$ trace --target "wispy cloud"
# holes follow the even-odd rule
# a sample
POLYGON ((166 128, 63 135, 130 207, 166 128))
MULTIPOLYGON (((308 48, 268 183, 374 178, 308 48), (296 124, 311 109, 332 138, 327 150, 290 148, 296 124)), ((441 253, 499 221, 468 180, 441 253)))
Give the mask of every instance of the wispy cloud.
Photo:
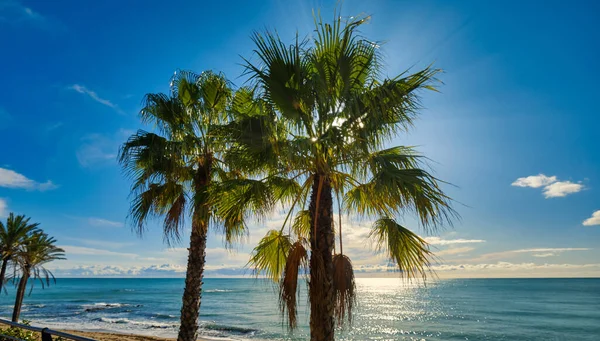
POLYGON ((113 109, 119 113, 122 114, 124 113, 116 104, 107 99, 102 98, 94 91, 89 89, 82 85, 76 84, 74 84, 68 87, 68 88, 82 94, 84 94, 88 96, 97 102, 113 109))
POLYGON ((550 264, 522 263, 500 262, 495 263, 471 264, 455 264, 435 265, 431 268, 436 271, 476 270, 497 269, 525 270, 538 269, 564 269, 568 268, 573 269, 600 267, 600 264, 550 264))
POLYGON ((64 249, 67 256, 71 254, 71 255, 94 256, 122 257, 131 258, 137 258, 138 254, 117 252, 101 249, 84 247, 80 246, 66 245, 59 246, 64 249))
POLYGON ((11 188, 18 188, 30 190, 36 190, 41 191, 52 190, 58 187, 50 180, 44 183, 40 183, 30 179, 23 175, 12 170, 4 168, 0 168, 0 187, 11 188))
POLYGON ((63 126, 65 124, 62 122, 58 122, 47 126, 45 130, 49 132, 55 130, 63 126))
POLYGON ((458 255, 465 254, 475 249, 476 248, 470 247, 460 247, 456 248, 452 248, 445 250, 437 252, 435 252, 436 257, 437 256, 456 255, 458 255))
POLYGON ((82 138, 83 143, 76 152, 76 156, 79 163, 82 167, 90 167, 110 162, 116 162, 117 155, 120 144, 123 142, 134 132, 126 129, 121 129, 112 135, 96 134, 88 134, 82 138))
POLYGON ((5 0, 0 3, 0 11, 1 19, 6 20, 10 19, 4 16, 10 16, 12 20, 17 21, 26 19, 35 20, 44 20, 44 17, 40 14, 36 12, 29 7, 24 6, 20 1, 14 0, 5 0))
POLYGON ((584 226, 587 226, 600 225, 600 210, 598 210, 594 212, 590 218, 586 219, 583 223, 584 226))
POLYGON ((584 186, 580 183, 574 183, 570 181, 558 181, 557 176, 547 176, 543 174, 539 174, 537 175, 519 178, 512 183, 511 186, 537 188, 543 187, 543 193, 546 198, 564 197, 570 194, 577 193, 584 189, 584 186))
POLYGON ((439 237, 427 237, 426 236, 425 241, 432 245, 446 245, 461 244, 482 243, 486 242, 485 240, 475 239, 443 239, 439 237))
POLYGON ((113 221, 105 219, 93 217, 89 218, 88 219, 88 223, 93 226, 100 227, 122 227, 125 225, 121 222, 113 221))
POLYGON ((44 29, 64 29, 64 25, 55 19, 43 15, 32 8, 24 5, 21 1, 15 0, 2 0, 0 3, 0 24, 5 23, 12 25, 27 25, 44 29))
POLYGON ((78 242, 87 246, 96 247, 107 249, 118 249, 135 245, 135 243, 116 242, 112 241, 86 239, 66 237, 64 239, 78 242))
POLYGON ((549 253, 533 254, 532 256, 540 258, 551 257, 556 255, 555 253, 547 252, 549 253))
POLYGON ((6 200, 2 198, 0 198, 0 217, 6 217, 8 214, 8 206, 6 200))
POLYGON ((484 254, 478 257, 473 261, 496 260, 504 259, 514 257, 520 254, 531 254, 536 257, 546 257, 557 256, 565 252, 582 251, 587 251, 592 250, 589 248, 531 248, 527 249, 523 249, 504 251, 484 254))

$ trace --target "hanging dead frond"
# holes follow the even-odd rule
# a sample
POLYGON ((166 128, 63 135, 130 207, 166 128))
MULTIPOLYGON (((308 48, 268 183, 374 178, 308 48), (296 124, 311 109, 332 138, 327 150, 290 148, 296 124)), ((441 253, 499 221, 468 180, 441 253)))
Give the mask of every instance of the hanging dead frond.
POLYGON ((288 327, 294 330, 297 326, 297 300, 296 300, 298 293, 297 287, 298 283, 298 277, 299 273, 302 268, 306 269, 308 260, 307 250, 306 249, 303 242, 301 240, 294 243, 291 247, 287 260, 284 274, 280 284, 280 306, 282 314, 287 314, 288 318, 288 327))
POLYGON ((333 281, 335 301, 335 315, 338 325, 342 326, 346 318, 349 325, 352 321, 352 312, 356 302, 356 289, 354 273, 351 261, 348 257, 342 254, 336 254, 333 258, 333 262, 334 272, 333 281))

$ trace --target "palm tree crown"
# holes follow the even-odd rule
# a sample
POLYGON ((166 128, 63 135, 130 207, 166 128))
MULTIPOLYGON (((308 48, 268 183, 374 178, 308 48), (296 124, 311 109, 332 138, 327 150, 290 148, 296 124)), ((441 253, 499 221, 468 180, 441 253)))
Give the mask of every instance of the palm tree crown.
POLYGON ((230 121, 228 108, 232 98, 232 92, 224 75, 207 72, 198 75, 191 72, 179 72, 172 78, 170 94, 147 94, 140 114, 143 121, 154 125, 156 132, 139 131, 123 145, 120 154, 120 161, 133 180, 130 216, 137 232, 142 233, 149 218, 162 216, 165 241, 170 244, 180 239, 186 216, 191 216, 191 235, 185 288, 181 313, 181 323, 178 341, 196 340, 207 235, 210 225, 223 233, 226 245, 230 245, 246 234, 244 209, 266 207, 261 202, 265 197, 255 197, 240 173, 231 169, 222 156, 227 146, 221 134, 222 126, 230 121), (228 212, 223 202, 231 203, 232 193, 239 193, 243 201, 237 206, 236 215, 228 212))
POLYGON ((64 254, 64 250, 56 246, 56 240, 41 231, 37 231, 32 234, 15 255, 16 262, 21 273, 21 277, 19 282, 13 314, 13 321, 17 322, 19 317, 22 304, 25 293, 28 280, 31 278, 39 281, 42 286, 50 285, 51 279, 55 280, 54 276, 51 271, 45 268, 46 264, 55 260, 65 259, 64 254))
POLYGON ((295 284, 299 266, 305 266, 310 270, 309 293, 311 308, 311 340, 333 340, 334 315, 340 323, 351 315, 354 292, 353 271, 349 258, 342 254, 342 226, 338 223, 339 253, 334 255, 334 204, 339 214, 354 214, 374 221, 371 237, 380 252, 385 252, 406 276, 425 275, 431 255, 424 240, 396 221, 406 213, 414 213, 427 231, 449 222, 454 213, 438 179, 422 168, 422 157, 410 146, 387 147, 394 138, 411 127, 418 113, 420 90, 434 90, 438 70, 428 67, 412 74, 404 73, 391 78, 383 77, 379 44, 365 39, 358 34, 357 28, 367 21, 368 17, 351 18, 346 21, 337 16, 332 24, 324 23, 319 17, 315 19, 316 30, 312 39, 286 46, 275 33, 253 35, 258 63, 246 61, 247 73, 257 86, 244 107, 254 106, 255 111, 236 112, 241 118, 230 126, 235 142, 227 156, 246 172, 263 175, 266 180, 273 176, 284 177, 299 182, 288 206, 289 212, 280 231, 270 231, 255 249, 251 264, 260 272, 265 272, 281 284, 282 310, 288 313, 290 326, 295 326, 295 284))
POLYGON ((0 291, 4 284, 7 266, 9 262, 13 261, 15 256, 26 242, 31 238, 32 234, 38 230, 38 223, 30 223, 30 218, 27 218, 23 215, 16 216, 12 213, 10 213, 4 225, 0 220, 0 248, 2 263, 0 274, 0 291))

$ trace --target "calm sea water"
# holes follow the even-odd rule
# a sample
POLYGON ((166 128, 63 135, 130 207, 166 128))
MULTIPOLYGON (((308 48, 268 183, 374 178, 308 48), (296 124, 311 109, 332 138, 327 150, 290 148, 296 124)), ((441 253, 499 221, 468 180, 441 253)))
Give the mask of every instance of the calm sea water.
MULTIPOLYGON (((398 279, 357 279, 359 302, 352 327, 339 331, 337 340, 600 340, 600 279, 496 279, 440 280, 425 287, 405 284, 398 279)), ((183 279, 58 279, 57 284, 43 290, 38 286, 25 301, 22 318, 32 320, 33 324, 58 328, 119 331, 161 336, 175 336, 183 283, 183 279)), ((302 293, 299 317, 300 328, 291 335, 282 323, 274 288, 264 280, 246 279, 206 279, 201 310, 201 333, 203 337, 234 340, 306 340, 307 336, 306 292, 302 293)), ((10 317, 14 295, 14 289, 9 287, 9 294, 0 296, 0 317, 10 317)))

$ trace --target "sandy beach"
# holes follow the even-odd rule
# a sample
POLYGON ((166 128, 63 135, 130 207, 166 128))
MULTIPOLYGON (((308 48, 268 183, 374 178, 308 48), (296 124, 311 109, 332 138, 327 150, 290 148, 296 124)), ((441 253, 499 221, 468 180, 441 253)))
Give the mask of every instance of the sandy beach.
MULTIPOLYGON (((96 332, 68 330, 63 330, 64 332, 72 334, 86 337, 94 339, 100 341, 160 341, 172 341, 177 339, 156 337, 152 336, 137 335, 131 334, 124 334, 105 332, 96 332)), ((202 341, 202 338, 197 340, 202 341)))

